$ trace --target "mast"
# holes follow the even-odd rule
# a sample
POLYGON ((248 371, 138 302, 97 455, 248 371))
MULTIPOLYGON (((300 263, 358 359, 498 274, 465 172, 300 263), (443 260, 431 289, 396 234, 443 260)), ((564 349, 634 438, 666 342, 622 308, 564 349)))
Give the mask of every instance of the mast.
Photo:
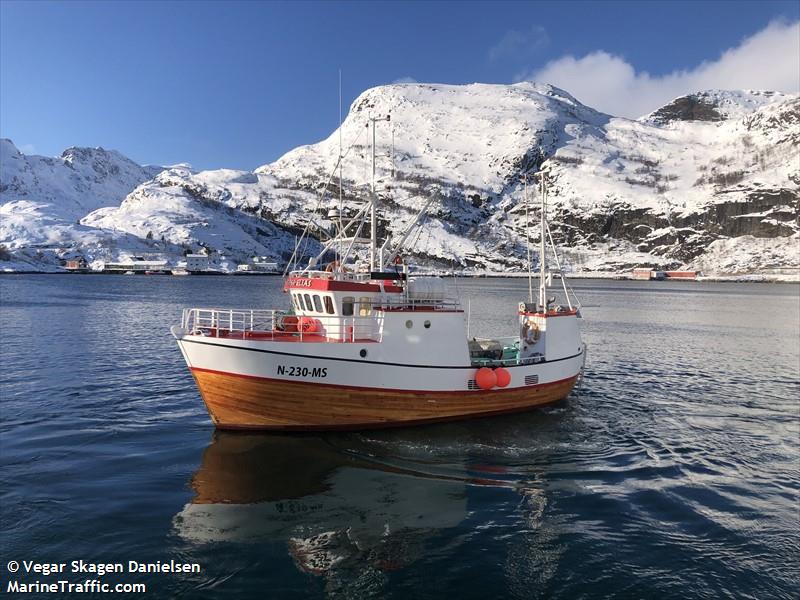
POLYGON ((375 267, 377 248, 377 226, 376 207, 377 199, 375 187, 376 157, 376 126, 375 119, 371 117, 372 125, 372 166, 371 189, 372 202, 370 216, 370 232, 371 236, 370 255, 370 272, 374 271, 375 267))
MULTIPOLYGON (((546 241, 549 240, 553 255, 554 260, 560 276, 565 299, 567 303, 569 310, 573 310, 573 306, 568 287, 566 283, 565 270, 562 266, 551 231, 550 230, 546 215, 547 209, 547 177, 550 171, 546 168, 536 174, 541 177, 541 192, 542 196, 541 203, 541 219, 540 270, 540 303, 546 313, 547 307, 547 286, 546 245, 546 241)), ((576 296, 575 300, 580 304, 576 296)))
POLYGON ((533 303, 532 284, 532 266, 530 242, 530 232, 529 209, 529 200, 527 182, 527 174, 523 176, 524 184, 525 210, 525 222, 526 240, 527 256, 528 278, 528 283, 529 293, 528 302, 533 303))
POLYGON ((547 311, 547 288, 546 277, 547 269, 546 262, 546 236, 547 222, 546 218, 547 202, 546 171, 539 171, 541 188, 541 220, 539 270, 539 304, 543 312, 547 311))
POLYGON ((390 115, 382 117, 374 117, 370 116, 369 119, 372 125, 372 166, 371 191, 372 201, 370 219, 371 226, 370 265, 370 271, 376 270, 377 254, 377 216, 376 212, 377 198, 375 186, 376 162, 376 123, 379 121, 390 121, 390 115))
MULTIPOLYGON (((340 68, 339 70, 339 145, 339 154, 338 158, 339 170, 339 205, 338 226, 339 236, 341 237, 342 233, 343 193, 342 188, 343 184, 342 165, 342 73, 340 68)), ((343 266, 341 265, 342 243, 340 242, 334 264, 339 263, 338 270, 342 270, 343 266)))

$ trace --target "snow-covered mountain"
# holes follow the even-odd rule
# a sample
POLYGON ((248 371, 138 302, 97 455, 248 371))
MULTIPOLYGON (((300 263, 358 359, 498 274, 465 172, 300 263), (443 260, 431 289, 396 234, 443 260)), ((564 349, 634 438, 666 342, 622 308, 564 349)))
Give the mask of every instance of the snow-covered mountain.
POLYGON ((183 166, 163 171, 150 181, 134 189, 119 206, 97 209, 81 220, 81 225, 152 240, 156 245, 194 251, 204 248, 225 261, 221 266, 230 269, 254 256, 266 256, 281 261, 289 257, 294 245, 294 234, 287 229, 257 215, 259 207, 259 176, 253 173, 226 169, 196 173, 183 166))
POLYGON ((22 268, 47 268, 58 264, 57 257, 75 247, 78 253, 94 248, 112 246, 119 241, 125 247, 137 250, 137 239, 124 236, 121 240, 107 233, 82 226, 79 222, 86 214, 101 207, 117 206, 132 189, 151 178, 160 171, 161 167, 142 167, 115 151, 108 151, 101 148, 69 148, 59 157, 25 156, 8 139, 0 139, 0 242, 15 255, 22 268))
MULTIPOLYGON (((638 265, 687 266, 713 273, 760 272, 799 266, 800 97, 773 92, 706 91, 681 98, 636 121, 595 112, 559 88, 533 83, 507 85, 450 85, 398 84, 369 89, 354 101, 340 131, 344 151, 342 196, 347 209, 357 211, 369 195, 371 136, 366 126, 370 117, 391 114, 391 122, 378 123, 379 233, 400 232, 432 194, 438 199, 413 241, 418 261, 447 268, 520 269, 525 261, 525 212, 523 175, 548 164, 553 175, 550 200, 553 233, 573 270, 614 270, 638 265)), ((91 252, 91 258, 152 250, 176 257, 188 249, 211 248, 233 264, 255 254, 286 259, 297 233, 311 220, 315 236, 331 227, 324 215, 339 202, 337 165, 340 134, 338 130, 319 143, 298 148, 252 172, 221 170, 195 172, 188 167, 148 170, 108 151, 70 149, 60 158, 25 157, 4 140, 0 165, 0 242, 16 253, 36 251, 54 256, 91 252)))
MULTIPOLYGON (((280 257, 293 247, 294 235, 267 222, 229 207, 215 198, 208 201, 193 192, 192 186, 178 184, 191 170, 183 165, 168 168, 138 165, 118 152, 95 148, 70 148, 57 158, 23 155, 10 140, 2 139, 0 143, 0 245, 0 270, 52 270, 58 268, 61 259, 81 256, 97 267, 102 261, 123 260, 129 256, 167 257, 179 262, 185 252, 205 247, 213 251, 217 244, 230 253, 214 256, 221 267, 232 268, 254 255, 280 257), (158 188, 158 194, 148 191, 154 186, 158 188)), ((258 179, 254 174, 223 170, 208 173, 209 179, 222 178, 229 185, 258 179)))

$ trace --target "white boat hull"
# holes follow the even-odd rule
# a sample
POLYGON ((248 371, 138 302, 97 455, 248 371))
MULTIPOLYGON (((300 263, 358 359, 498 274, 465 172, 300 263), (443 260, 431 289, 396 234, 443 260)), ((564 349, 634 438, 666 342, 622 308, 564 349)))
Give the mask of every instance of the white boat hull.
POLYGON ((486 390, 478 388, 475 378, 478 367, 380 361, 379 344, 294 343, 213 338, 195 335, 183 335, 178 343, 196 381, 214 423, 221 429, 291 429, 295 430, 358 429, 416 424, 520 411, 563 399, 572 390, 583 368, 585 348, 577 348, 575 354, 556 360, 505 366, 511 377, 507 386, 486 390))

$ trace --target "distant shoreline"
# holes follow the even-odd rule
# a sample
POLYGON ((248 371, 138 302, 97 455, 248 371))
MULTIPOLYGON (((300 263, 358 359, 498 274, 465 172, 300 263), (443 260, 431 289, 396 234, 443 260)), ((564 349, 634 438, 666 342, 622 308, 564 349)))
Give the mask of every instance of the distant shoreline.
MULTIPOLYGON (((721 275, 699 276, 695 279, 681 279, 647 280, 635 279, 630 275, 624 273, 606 272, 584 272, 568 274, 567 279, 580 279, 653 282, 659 284, 674 281, 688 281, 698 283, 710 282, 719 283, 783 283, 796 284, 800 283, 800 271, 795 274, 773 274, 757 273, 730 275, 721 275)), ((529 274, 516 272, 483 272, 468 274, 448 274, 432 272, 434 273, 419 273, 418 276, 438 276, 446 278, 481 279, 497 278, 512 279, 526 278, 529 274)), ((99 271, 77 272, 62 271, 0 270, 0 276, 31 275, 67 275, 71 276, 82 275, 124 275, 124 273, 111 273, 99 271)), ((196 274, 191 276, 218 277, 244 277, 244 275, 232 273, 196 274)), ((248 273, 246 277, 276 277, 281 273, 248 273)), ((170 274, 137 274, 141 276, 155 278, 177 276, 170 274)))

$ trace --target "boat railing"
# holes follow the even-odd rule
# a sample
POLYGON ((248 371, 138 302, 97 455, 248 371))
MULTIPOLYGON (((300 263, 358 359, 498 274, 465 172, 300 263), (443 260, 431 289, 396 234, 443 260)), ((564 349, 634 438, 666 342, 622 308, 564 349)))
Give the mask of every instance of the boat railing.
POLYGON ((424 298, 402 297, 397 299, 388 297, 382 299, 376 300, 374 306, 383 310, 438 311, 452 312, 461 310, 461 305, 458 299, 454 298, 438 298, 434 299, 424 298))
POLYGON ((355 316, 348 317, 326 316, 319 319, 326 339, 348 342, 373 341, 380 341, 382 320, 376 316, 367 317, 355 316))
POLYGON ((382 317, 377 314, 369 316, 338 316, 334 315, 314 316, 298 316, 287 311, 256 309, 236 309, 188 308, 183 310, 181 326, 184 331, 192 335, 201 335, 207 337, 262 340, 355 342, 380 341, 382 317))
POLYGON ((266 331, 274 329, 276 317, 282 311, 259 309, 240 309, 191 308, 183 310, 181 327, 189 333, 205 330, 248 331, 266 331))
POLYGON ((298 278, 321 279, 334 279, 340 281, 368 282, 371 278, 370 272, 358 272, 342 271, 336 272, 324 270, 296 270, 290 272, 289 277, 298 278))

